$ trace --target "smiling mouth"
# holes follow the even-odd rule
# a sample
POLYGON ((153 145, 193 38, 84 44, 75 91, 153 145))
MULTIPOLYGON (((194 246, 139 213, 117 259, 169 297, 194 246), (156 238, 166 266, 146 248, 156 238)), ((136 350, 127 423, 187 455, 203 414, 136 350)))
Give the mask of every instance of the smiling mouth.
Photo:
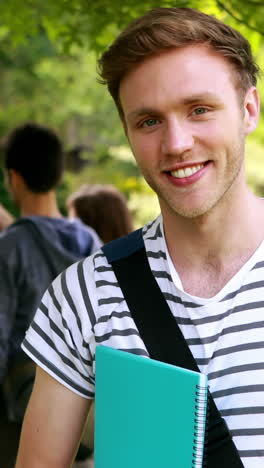
POLYGON ((189 177, 197 172, 202 169, 205 165, 205 163, 201 164, 179 169, 174 171, 170 171, 170 173, 173 177, 181 179, 181 178, 185 178, 189 177))

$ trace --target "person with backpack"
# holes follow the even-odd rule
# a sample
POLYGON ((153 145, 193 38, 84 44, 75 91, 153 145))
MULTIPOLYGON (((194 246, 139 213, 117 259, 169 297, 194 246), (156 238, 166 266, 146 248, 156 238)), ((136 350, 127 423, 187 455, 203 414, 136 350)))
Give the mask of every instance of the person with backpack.
MULTIPOLYGON (((161 210, 160 216, 135 233, 105 246, 81 264, 72 266, 53 282, 52 290, 46 292, 22 346, 24 350, 38 365, 35 387, 25 416, 16 468, 32 466, 70 467, 95 390, 96 365, 94 361, 96 347, 104 345, 147 357, 156 357, 191 368, 196 367, 208 377, 210 388, 210 402, 206 467, 234 467, 259 468, 264 463, 264 377, 263 368, 264 356, 263 329, 264 201, 253 194, 246 185, 244 156, 246 138, 257 126, 259 115, 259 95, 256 87, 258 68, 254 61, 248 41, 237 31, 214 17, 190 8, 155 8, 132 22, 105 51, 99 61, 101 79, 108 87, 118 109, 125 132, 137 163, 146 180, 157 195, 161 210), (45 447, 53 447, 52 454, 45 447)), ((166 387, 157 404, 161 406, 167 392, 166 387)))
POLYGON ((22 423, 23 418, 34 380, 35 366, 21 348, 21 342, 45 291, 52 281, 68 266, 96 251, 103 244, 94 230, 77 220, 71 222, 60 213, 56 197, 56 188, 62 177, 64 166, 64 157, 62 143, 53 130, 33 123, 29 123, 14 129, 7 141, 4 151, 4 159, 7 182, 10 193, 20 211, 20 217, 1 233, 0 239, 0 380, 5 398, 8 420, 17 423, 22 423))

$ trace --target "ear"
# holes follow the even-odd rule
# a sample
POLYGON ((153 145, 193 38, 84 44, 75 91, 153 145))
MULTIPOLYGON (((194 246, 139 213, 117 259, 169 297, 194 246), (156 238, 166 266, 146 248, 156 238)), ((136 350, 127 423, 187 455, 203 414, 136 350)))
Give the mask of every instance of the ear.
POLYGON ((258 123, 260 111, 260 101, 258 92, 256 88, 257 87, 250 87, 245 96, 244 103, 244 125, 245 135, 247 135, 254 131, 256 128, 258 123))

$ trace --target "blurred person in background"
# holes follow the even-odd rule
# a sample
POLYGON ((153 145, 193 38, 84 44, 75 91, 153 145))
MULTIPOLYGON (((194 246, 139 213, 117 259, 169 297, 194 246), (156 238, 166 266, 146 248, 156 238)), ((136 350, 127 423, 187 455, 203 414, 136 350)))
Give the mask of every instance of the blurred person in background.
POLYGON ((29 123, 15 129, 9 137, 4 152, 4 161, 8 188, 13 199, 19 209, 21 217, 0 234, 0 363, 0 382, 4 395, 8 420, 20 424, 34 383, 35 366, 22 350, 20 346, 43 293, 55 277, 68 266, 94 252, 100 247, 101 242, 94 230, 85 225, 79 220, 69 220, 63 217, 57 204, 56 189, 63 175, 64 159, 62 143, 52 129, 29 123))
POLYGON ((1 203, 0 205, 0 232, 2 231, 15 221, 15 219, 1 203))
POLYGON ((88 185, 83 186, 69 197, 67 201, 68 216, 73 219, 77 217, 84 223, 92 227, 97 233, 104 243, 110 242, 115 239, 129 234, 133 229, 133 223, 132 216, 129 210, 125 196, 116 188, 112 185, 106 184, 100 184, 88 185))

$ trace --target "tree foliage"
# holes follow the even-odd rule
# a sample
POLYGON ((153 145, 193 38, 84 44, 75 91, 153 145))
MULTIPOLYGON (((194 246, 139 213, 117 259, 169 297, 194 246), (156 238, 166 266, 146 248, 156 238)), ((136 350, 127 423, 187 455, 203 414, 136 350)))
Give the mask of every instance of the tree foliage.
MULTIPOLYGON (((4 141, 5 135, 15 126, 29 120, 48 125, 56 129, 64 141, 66 150, 78 144, 84 144, 88 149, 88 156, 93 162, 79 174, 67 173, 59 192, 59 200, 62 208, 68 193, 78 188, 81 183, 92 182, 112 182, 125 193, 134 212, 137 212, 137 219, 141 224, 158 209, 150 191, 144 183, 131 159, 123 160, 120 156, 120 151, 126 143, 116 110, 105 88, 97 82, 96 67, 96 58, 101 51, 107 47, 121 29, 134 18, 157 5, 157 0, 97 0, 93 3, 89 0, 23 0, 9 0, 0 2, 0 59, 1 73, 0 140, 4 141)), ((260 66, 264 65, 263 37, 264 33, 264 2, 260 0, 160 0, 158 6, 189 6, 214 15, 238 29, 249 39, 260 66)), ((257 193, 264 195, 264 172, 261 167, 264 141, 264 116, 263 111, 259 128, 250 139, 248 150, 248 177, 250 183, 257 193)), ((14 211, 3 187, 3 181, 0 177, 0 202, 14 211)), ((264 100, 264 93, 261 85, 260 91, 264 100)))
MULTIPOLYGON (((2 27, 2 33, 7 34, 14 45, 30 40, 41 31, 45 31, 48 37, 60 47, 69 50, 73 44, 82 45, 89 43, 90 47, 96 50, 101 50, 111 41, 118 31, 122 28, 132 19, 150 9, 157 6, 156 0, 122 0, 97 0, 93 3, 89 0, 25 0, 21 2, 17 0, 10 0, 0 3, 0 15, 2 27)), ((235 22, 237 26, 245 25, 248 30, 252 30, 264 35, 264 4, 262 0, 209 0, 205 2, 201 0, 161 0, 158 6, 190 6, 224 17, 227 22, 235 22)))

